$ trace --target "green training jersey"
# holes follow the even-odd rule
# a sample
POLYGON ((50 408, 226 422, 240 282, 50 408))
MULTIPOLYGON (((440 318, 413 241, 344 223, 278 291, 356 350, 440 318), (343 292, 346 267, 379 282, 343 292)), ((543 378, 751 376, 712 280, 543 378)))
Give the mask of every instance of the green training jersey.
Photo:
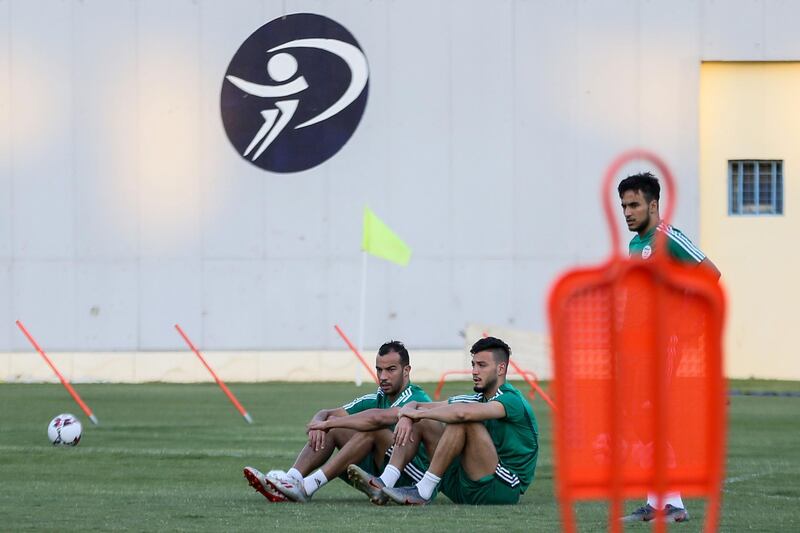
POLYGON ((647 259, 651 257, 657 246, 656 231, 664 233, 668 251, 671 257, 683 262, 698 264, 703 261, 706 257, 703 252, 692 243, 680 230, 664 223, 660 223, 657 227, 650 231, 642 237, 637 234, 632 239, 629 244, 629 255, 633 258, 647 259))
POLYGON ((513 487, 519 485, 523 494, 533 480, 538 457, 538 425, 532 409, 529 403, 519 390, 509 383, 503 383, 493 397, 487 399, 482 393, 467 395, 455 396, 448 399, 448 403, 469 402, 481 402, 498 401, 505 407, 506 417, 484 421, 495 447, 499 460, 495 473, 500 479, 513 487))
POLYGON ((366 410, 375 408, 384 409, 396 407, 400 407, 412 401, 423 402, 428 402, 432 401, 422 388, 410 382, 407 387, 403 389, 394 401, 390 401, 380 388, 376 392, 359 397, 347 404, 343 406, 349 415, 355 414, 366 410))
MULTIPOLYGON (((376 393, 368 394, 355 399, 343 407, 349 415, 355 414, 366 410, 375 408, 384 409, 400 407, 412 401, 427 403, 432 401, 425 391, 419 386, 410 383, 392 402, 379 387, 376 393)), ((402 471, 415 482, 419 482, 431 463, 423 442, 421 443, 416 454, 402 471)), ((387 451, 387 461, 391 454, 392 446, 387 451)), ((393 424, 390 429, 394 428, 393 424)))

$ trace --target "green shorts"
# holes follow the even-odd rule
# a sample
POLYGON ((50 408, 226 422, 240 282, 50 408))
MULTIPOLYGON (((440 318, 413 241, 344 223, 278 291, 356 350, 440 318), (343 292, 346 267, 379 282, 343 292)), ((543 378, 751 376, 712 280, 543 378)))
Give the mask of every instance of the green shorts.
POLYGON ((460 458, 456 458, 444 474, 440 486, 440 491, 457 504, 484 505, 509 505, 518 503, 521 493, 519 482, 513 488, 509 483, 503 480, 496 474, 485 476, 478 480, 471 480, 461 467, 460 458))

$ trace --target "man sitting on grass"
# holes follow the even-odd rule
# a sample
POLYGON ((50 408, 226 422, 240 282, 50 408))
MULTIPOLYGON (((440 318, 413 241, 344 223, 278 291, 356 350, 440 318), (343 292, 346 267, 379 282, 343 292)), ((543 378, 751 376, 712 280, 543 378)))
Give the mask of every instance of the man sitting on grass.
MULTIPOLYGON (((472 347, 472 371, 475 394, 451 397, 446 405, 410 403, 399 410, 400 419, 395 430, 395 450, 402 449, 412 436, 408 428, 427 420, 439 421, 446 424, 443 434, 436 445, 430 465, 421 480, 412 486, 390 488, 382 487, 382 492, 396 503, 408 505, 422 505, 430 502, 436 489, 441 483, 441 491, 456 503, 477 505, 492 504, 515 504, 533 480, 538 454, 538 428, 532 408, 521 392, 506 381, 507 368, 511 351, 507 344, 491 336, 477 341, 472 347)), ((424 439, 425 427, 419 431, 424 439)))
MULTIPOLYGON (((383 465, 393 439, 392 426, 397 419, 398 409, 409 402, 429 402, 430 398, 422 389, 410 382, 410 368, 408 351, 400 341, 390 341, 381 346, 376 357, 376 368, 379 385, 377 392, 357 398, 343 407, 321 410, 312 419, 308 426, 308 442, 300 452, 292 468, 287 472, 275 470, 264 474, 252 467, 244 467, 244 476, 252 487, 272 502, 292 501, 297 502, 307 502, 319 488, 335 477, 342 475, 349 464, 358 463, 366 472, 377 473, 383 465), (336 420, 349 420, 344 424, 336 427, 331 424, 336 420), (335 449, 340 451, 333 455, 335 449)), ((408 465, 398 461, 399 468, 391 471, 406 484, 420 479, 427 462, 408 465), (401 478, 400 473, 403 469, 412 477, 401 478)), ((407 462, 415 458, 413 453, 407 462)), ((435 434, 435 427, 429 433, 435 434)))
MULTIPOLYGON (((347 467, 347 477, 355 487, 365 493, 373 504, 384 505, 390 500, 382 491, 382 487, 393 487, 399 482, 403 484, 415 483, 421 480, 430 463, 429 457, 435 452, 436 445, 443 432, 444 425, 434 420, 422 421, 412 426, 408 419, 403 419, 408 425, 408 437, 402 446, 391 445, 385 450, 389 461, 381 475, 373 474, 376 470, 366 461, 362 461, 360 465, 352 464, 347 467)), ((388 427, 389 433, 381 432, 380 440, 389 439, 390 443, 395 440, 391 432, 400 418, 400 407, 386 409, 370 409, 350 416, 332 417, 324 421, 313 422, 308 425, 309 430, 320 430, 327 431, 338 428, 346 428, 362 432, 374 432, 388 427)), ((415 400, 404 405, 417 404, 415 400)))

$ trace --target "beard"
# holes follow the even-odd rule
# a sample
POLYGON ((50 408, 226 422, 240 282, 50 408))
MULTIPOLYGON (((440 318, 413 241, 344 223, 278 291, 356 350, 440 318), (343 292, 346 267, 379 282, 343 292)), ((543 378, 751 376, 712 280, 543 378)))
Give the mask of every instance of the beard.
POLYGON ((645 229, 649 225, 651 220, 649 212, 641 223, 634 227, 633 230, 634 231, 638 233, 645 229))
POLYGON ((400 391, 401 390, 401 386, 395 386, 395 384, 391 382, 387 382, 388 387, 385 391, 383 388, 383 385, 380 386, 381 390, 384 390, 384 393, 389 396, 393 396, 397 395, 400 391))
POLYGON ((483 379, 481 385, 475 384, 473 388, 474 392, 478 393, 482 393, 491 388, 496 384, 496 379, 489 380, 483 379))

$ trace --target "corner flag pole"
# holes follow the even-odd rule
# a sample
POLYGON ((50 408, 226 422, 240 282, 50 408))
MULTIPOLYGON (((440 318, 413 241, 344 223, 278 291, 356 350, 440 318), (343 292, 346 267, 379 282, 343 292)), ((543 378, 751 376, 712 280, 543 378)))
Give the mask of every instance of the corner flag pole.
POLYGON ((81 398, 71 385, 58 370, 50 359, 27 330, 20 320, 16 320, 16 324, 29 341, 50 367, 59 379, 62 384, 94 425, 98 425, 98 420, 86 403, 81 398))
MULTIPOLYGON (((366 251, 362 251, 362 270, 360 300, 359 323, 358 353, 363 352, 365 328, 365 314, 367 282, 366 283, 367 273, 368 255, 366 251)), ((362 382, 362 375, 361 368, 357 366, 355 378, 355 382, 356 386, 361 386, 362 382)))
POLYGON ((364 367, 365 367, 376 383, 379 383, 377 376, 372 368, 368 365, 359 351, 352 343, 349 339, 344 333, 338 325, 333 326, 337 332, 342 338, 351 350, 356 356, 364 367))
POLYGON ((198 349, 194 345, 179 325, 175 323, 175 327, 178 332, 183 338, 186 343, 206 368, 212 376, 221 389, 239 412, 243 416, 247 423, 252 423, 252 418, 222 380, 217 375, 214 371, 208 364, 198 349))
MULTIPOLYGON (((361 249, 363 253, 362 262, 361 296, 359 322, 358 351, 351 347, 368 370, 374 375, 371 368, 362 359, 359 351, 363 350, 365 325, 366 301, 367 254, 373 255, 402 266, 407 266, 411 256, 411 250, 402 239, 398 236, 365 205, 363 213, 363 228, 361 249)), ((356 384, 361 385, 361 374, 359 371, 356 376, 356 384)), ((350 343, 337 327, 337 330, 350 346, 350 343)))

